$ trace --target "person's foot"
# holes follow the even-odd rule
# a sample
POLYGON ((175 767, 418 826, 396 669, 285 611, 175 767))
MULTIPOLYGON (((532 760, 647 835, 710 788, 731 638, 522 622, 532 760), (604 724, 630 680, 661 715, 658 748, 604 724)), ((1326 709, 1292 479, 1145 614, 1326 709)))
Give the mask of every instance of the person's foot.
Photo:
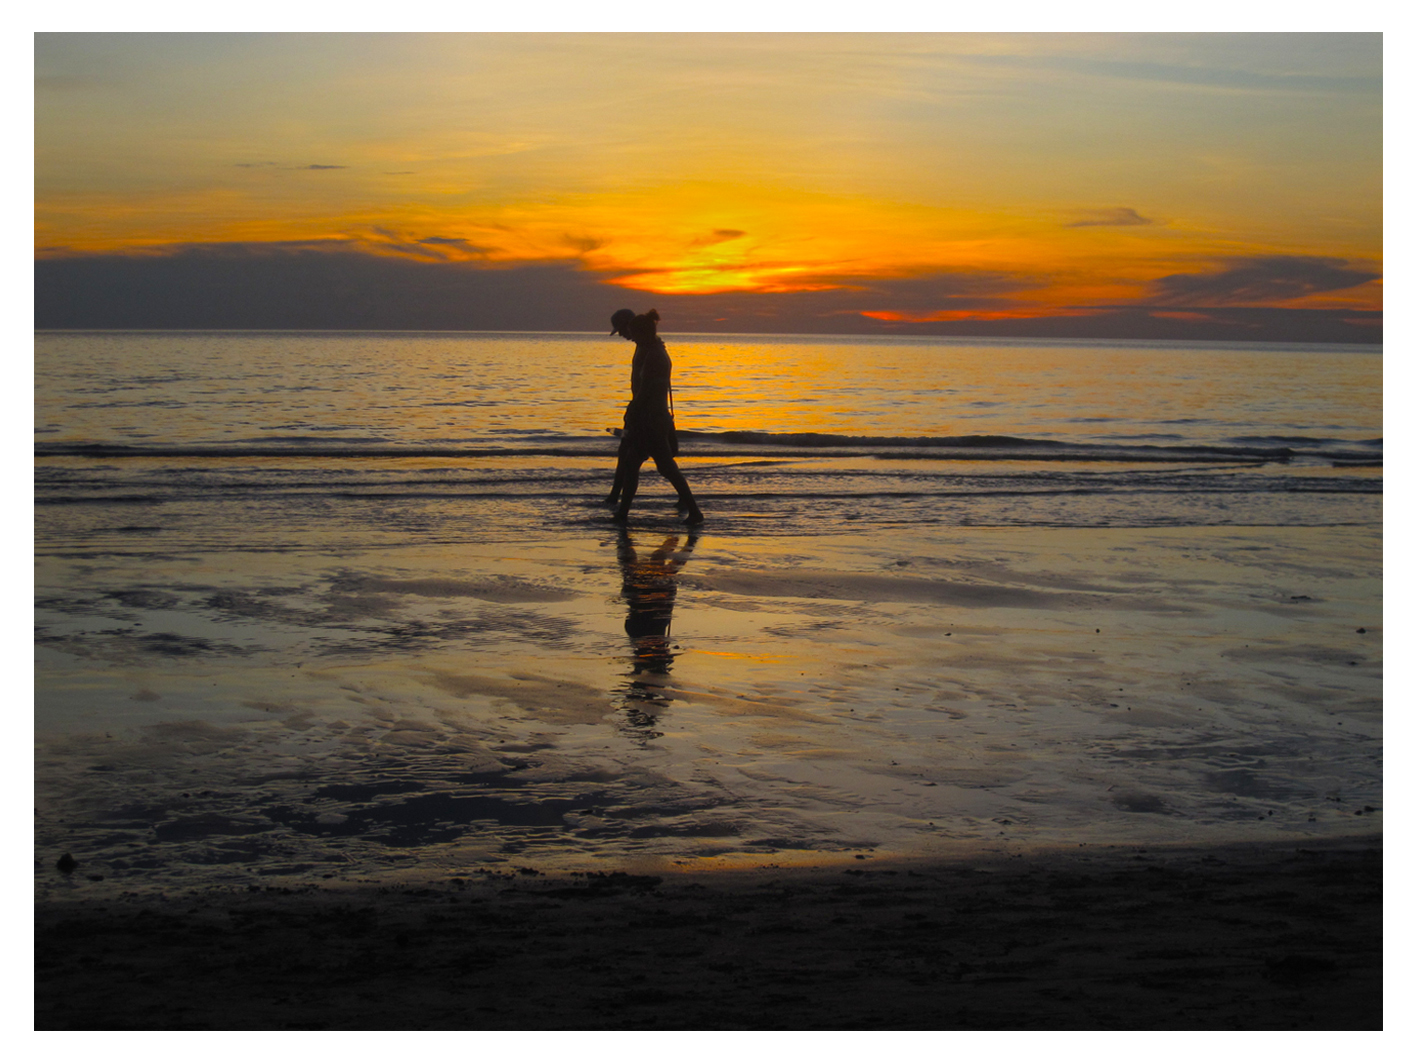
POLYGON ((612 493, 603 500, 603 504, 608 505, 617 505, 619 501, 619 493, 612 493))
POLYGON ((617 509, 611 518, 613 522, 620 524, 624 524, 628 522, 628 509, 617 509))
POLYGON ((704 523, 705 518, 702 512, 695 506, 690 511, 683 523, 689 526, 696 526, 704 523))

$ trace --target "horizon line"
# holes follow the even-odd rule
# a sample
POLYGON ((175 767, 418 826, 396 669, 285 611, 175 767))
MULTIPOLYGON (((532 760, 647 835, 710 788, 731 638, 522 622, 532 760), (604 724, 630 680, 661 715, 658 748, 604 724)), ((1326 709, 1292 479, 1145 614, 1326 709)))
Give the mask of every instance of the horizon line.
MULTIPOLYGON (((837 339, 854 342, 905 341, 918 343, 953 342, 985 345, 1015 343, 1059 346, 1118 345, 1140 344, 1184 347, 1199 346, 1224 347, 1333 347, 1382 348, 1383 339, 1344 341, 1147 338, 1143 337, 1068 337, 907 333, 838 333, 698 331, 689 330, 666 335, 718 337, 768 337, 788 339, 837 339)), ((408 329, 374 328, 324 329, 312 328, 211 328, 193 327, 171 328, 94 328, 53 327, 32 329, 34 334, 271 334, 386 335, 539 335, 614 338, 597 330, 515 329, 408 329)))

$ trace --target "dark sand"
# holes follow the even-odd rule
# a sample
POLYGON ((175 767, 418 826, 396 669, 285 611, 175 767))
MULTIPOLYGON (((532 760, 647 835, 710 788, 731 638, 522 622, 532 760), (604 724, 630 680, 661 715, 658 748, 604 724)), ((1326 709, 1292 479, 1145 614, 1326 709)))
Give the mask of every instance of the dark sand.
POLYGON ((36 1028, 41 1029, 477 1029, 1376 1030, 1382 1027, 1382 855, 1379 837, 1346 842, 1195 849, 1088 848, 972 863, 851 861, 827 868, 753 868, 710 875, 545 874, 502 870, 398 888, 250 888, 40 903, 36 916, 36 1028))

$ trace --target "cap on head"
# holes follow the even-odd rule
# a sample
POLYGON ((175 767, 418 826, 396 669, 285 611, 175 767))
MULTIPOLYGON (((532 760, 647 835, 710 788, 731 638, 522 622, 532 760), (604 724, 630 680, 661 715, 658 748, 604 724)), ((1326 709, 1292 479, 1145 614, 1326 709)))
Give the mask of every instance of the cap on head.
POLYGON ((635 312, 629 309, 619 309, 611 317, 612 330, 611 335, 622 334, 631 321, 636 317, 635 312))

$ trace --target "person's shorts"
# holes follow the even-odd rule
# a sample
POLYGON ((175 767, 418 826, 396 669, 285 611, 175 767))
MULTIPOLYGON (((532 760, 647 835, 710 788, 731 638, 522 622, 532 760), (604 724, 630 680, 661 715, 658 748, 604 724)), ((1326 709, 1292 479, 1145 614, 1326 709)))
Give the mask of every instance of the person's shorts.
POLYGON ((619 456, 642 462, 651 456, 660 462, 675 457, 678 452, 677 436, 672 418, 666 410, 638 416, 627 409, 624 427, 619 448, 619 456))
POLYGON ((641 463, 650 458, 654 458, 658 462, 672 460, 678 453, 677 440, 673 432, 648 434, 626 431, 621 438, 618 451, 619 457, 641 463))

